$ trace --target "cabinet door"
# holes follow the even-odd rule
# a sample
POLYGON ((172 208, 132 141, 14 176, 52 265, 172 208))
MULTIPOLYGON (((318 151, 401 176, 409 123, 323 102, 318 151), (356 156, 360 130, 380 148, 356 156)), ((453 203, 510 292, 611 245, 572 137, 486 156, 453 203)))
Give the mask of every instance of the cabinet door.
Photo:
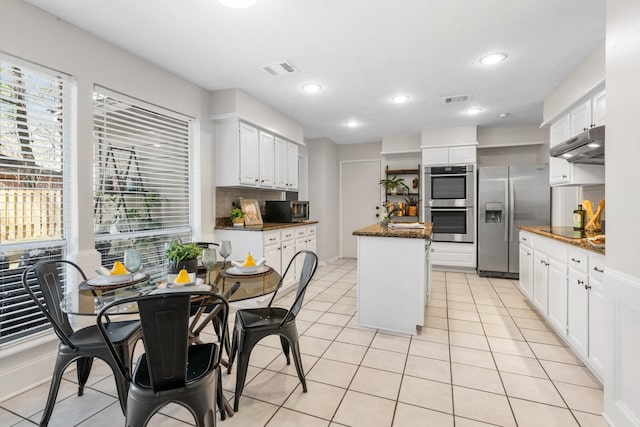
POLYGON ((449 151, 448 147, 439 147, 437 148, 426 148, 422 150, 422 163, 425 165, 445 165, 449 163, 449 151))
MULTIPOLYGON (((550 184, 553 185, 569 183, 571 179, 571 165, 566 160, 554 157, 550 157, 550 163, 549 167, 550 175, 550 184)), ((550 127, 550 146, 552 147, 568 139, 570 134, 569 123, 569 115, 565 115, 550 127)))
POLYGON ((548 260, 548 315, 547 319, 551 325, 555 328, 557 332, 563 336, 567 335, 567 312, 568 308, 567 299, 567 283, 566 264, 551 257, 548 260))
MULTIPOLYGON (((294 239, 289 241, 282 241, 281 260, 281 274, 284 274, 284 271, 295 254, 295 243, 294 239)), ((295 282, 296 277, 295 272, 295 268, 292 268, 289 272, 283 283, 283 286, 288 286, 295 282)))
POLYGON ((592 114, 591 110, 592 100, 590 99, 575 107, 570 113, 570 136, 574 136, 586 130, 590 127, 592 114))
POLYGON ((548 258, 547 255, 534 250, 533 275, 533 302, 535 306, 543 316, 547 317, 548 303, 548 270, 547 262, 548 258))
POLYGON ((533 275, 533 251, 529 248, 522 244, 521 243, 519 250, 519 286, 524 295, 529 299, 531 298, 533 275))
MULTIPOLYGON (((307 240, 306 235, 305 237, 297 238, 295 242, 295 251, 296 255, 299 251, 307 249, 307 240)), ((302 269, 304 261, 304 256, 301 256, 296 259, 295 268, 295 276, 297 279, 302 269)))
POLYGON ((603 285, 602 281, 590 275, 589 278, 589 309, 588 314, 589 318, 588 325, 588 358, 591 367, 601 379, 604 375, 604 361, 607 353, 606 342, 607 326, 606 309, 603 285))
POLYGON ((278 274, 282 274, 281 263, 281 246, 279 242, 278 244, 268 245, 264 246, 264 251, 263 249, 265 260, 266 258, 265 264, 273 268, 278 274))
POLYGON ((240 183, 248 185, 257 185, 259 182, 259 145, 258 132, 257 128, 248 125, 244 123, 240 123, 240 183))
POLYGON ((313 236, 309 236, 307 239, 306 245, 306 249, 315 253, 316 253, 316 237, 314 234, 313 236))
POLYGON ((569 269, 568 284, 568 339, 574 351, 578 354, 587 357, 588 339, 589 294, 586 288, 588 278, 586 274, 571 268, 569 269))
POLYGON ((260 179, 259 186, 264 187, 272 188, 274 184, 274 136, 265 132, 261 131, 259 133, 259 175, 260 179))
POLYGON ((600 126, 605 125, 606 117, 606 100, 605 91, 604 91, 594 96, 592 106, 593 109, 592 114, 592 126, 600 126))
POLYGON ((476 163, 476 146, 469 145, 469 146, 450 147, 448 155, 450 165, 451 164, 476 163))
POLYGON ((288 142, 282 138, 276 137, 275 140, 275 156, 274 187, 276 188, 283 189, 287 188, 288 160, 287 153, 287 146, 288 142))
POLYGON ((288 143, 287 148, 287 190, 291 191, 298 190, 298 185, 299 181, 298 176, 298 148, 297 144, 292 143, 288 143))

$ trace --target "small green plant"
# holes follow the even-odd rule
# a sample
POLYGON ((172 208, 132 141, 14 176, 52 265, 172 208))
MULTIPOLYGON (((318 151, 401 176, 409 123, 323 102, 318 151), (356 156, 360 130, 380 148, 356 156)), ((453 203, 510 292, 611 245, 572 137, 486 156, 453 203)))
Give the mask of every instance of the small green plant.
POLYGON ((414 195, 410 195, 406 197, 405 200, 408 206, 417 206, 419 201, 418 197, 414 195))
POLYGON ((238 208, 233 208, 230 212, 230 216, 233 218, 244 218, 246 214, 245 213, 242 209, 238 208))
POLYGON ((172 240, 166 252, 166 255, 169 260, 177 264, 182 261, 195 259, 201 255, 202 249, 195 243, 183 243, 179 240, 172 240))
POLYGON ((397 178, 397 176, 393 176, 392 178, 381 179, 379 182, 380 185, 385 187, 389 191, 395 194, 399 189, 402 193, 403 189, 408 191, 408 186, 404 182, 404 178, 397 178))

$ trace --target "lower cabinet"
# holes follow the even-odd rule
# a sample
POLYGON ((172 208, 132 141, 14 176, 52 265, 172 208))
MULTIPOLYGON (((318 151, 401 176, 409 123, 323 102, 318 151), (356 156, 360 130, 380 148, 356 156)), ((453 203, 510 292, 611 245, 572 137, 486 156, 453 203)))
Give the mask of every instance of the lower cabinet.
POLYGON ((520 244, 519 253, 519 285, 522 292, 527 298, 531 299, 531 296, 533 288, 533 251, 530 247, 520 244))
POLYGON ((440 242, 432 242, 432 264, 435 266, 462 268, 476 268, 476 247, 474 243, 462 243, 440 242))
POLYGON ((607 350, 606 345, 607 330, 606 307, 603 289, 605 262, 604 256, 544 237, 536 235, 531 249, 525 244, 520 244, 520 280, 526 283, 520 285, 523 293, 558 334, 562 337, 598 378, 602 379, 605 371, 607 350), (532 275, 528 271, 528 258, 532 258, 532 275), (529 295, 527 281, 532 277, 532 289, 529 295), (526 255, 532 250, 533 256, 526 255))

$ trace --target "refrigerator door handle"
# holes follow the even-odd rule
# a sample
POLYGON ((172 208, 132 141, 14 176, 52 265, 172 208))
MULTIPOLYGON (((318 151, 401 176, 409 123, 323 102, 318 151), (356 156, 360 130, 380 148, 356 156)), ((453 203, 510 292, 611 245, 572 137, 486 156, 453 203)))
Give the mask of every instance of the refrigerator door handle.
POLYGON ((509 230, 509 241, 513 240, 513 236, 514 232, 513 233, 515 218, 515 196, 514 187, 513 183, 510 183, 509 188, 509 222, 508 226, 509 230))
MULTIPOLYGON (((505 197, 504 204, 505 209, 508 205, 509 185, 509 180, 505 178, 504 183, 504 195, 505 197)), ((504 227, 504 241, 508 241, 509 239, 509 225, 505 220, 504 227)))

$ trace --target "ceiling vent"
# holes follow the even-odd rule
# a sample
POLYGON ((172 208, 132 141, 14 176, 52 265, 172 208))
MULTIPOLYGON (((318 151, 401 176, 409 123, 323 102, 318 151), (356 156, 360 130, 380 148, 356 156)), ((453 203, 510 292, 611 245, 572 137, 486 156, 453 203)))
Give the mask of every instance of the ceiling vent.
POLYGON ((271 76, 276 76, 294 73, 298 71, 292 64, 287 61, 283 60, 272 64, 266 65, 261 67, 263 71, 264 71, 271 76))
POLYGON ((471 99, 471 94, 466 94, 464 95, 456 95, 443 97, 442 102, 444 104, 462 103, 467 102, 471 99))

